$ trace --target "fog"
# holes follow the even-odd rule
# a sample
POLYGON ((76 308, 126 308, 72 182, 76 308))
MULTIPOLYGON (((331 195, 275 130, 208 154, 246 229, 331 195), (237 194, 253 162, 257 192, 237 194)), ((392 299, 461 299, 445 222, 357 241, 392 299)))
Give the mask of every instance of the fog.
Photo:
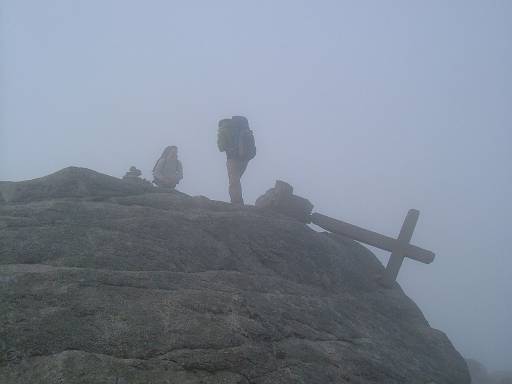
MULTIPOLYGON (((398 279, 407 294, 417 303, 432 326, 445 332, 463 356, 479 359, 492 370, 512 367, 512 258, 510 253, 512 197, 512 1, 298 1, 248 1, 4 0, 0 4, 0 180, 21 180, 40 177, 73 164, 120 177, 134 164, 151 180, 151 169, 166 145, 178 145, 185 175, 178 189, 187 193, 228 201, 225 157, 216 147, 217 120, 237 114, 248 116, 259 150, 243 178, 245 199, 249 204, 281 178, 316 205, 314 210, 390 236, 397 236, 408 208, 422 211, 412 242, 437 253, 431 266, 406 259, 398 279)), ((378 252, 384 263, 389 255, 378 252)))

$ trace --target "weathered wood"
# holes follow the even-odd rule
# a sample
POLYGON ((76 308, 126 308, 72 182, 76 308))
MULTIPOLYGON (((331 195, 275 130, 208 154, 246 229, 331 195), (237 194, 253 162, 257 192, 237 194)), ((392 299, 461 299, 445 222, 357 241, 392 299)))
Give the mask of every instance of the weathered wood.
MULTIPOLYGON (((343 235, 366 244, 391 252, 398 252, 412 259, 428 264, 434 260, 435 256, 433 252, 424 249, 372 231, 338 220, 329 217, 318 213, 311 214, 311 222, 329 231, 343 235)), ((404 231, 404 239, 406 233, 404 231)))
POLYGON ((386 267, 386 270, 383 281, 386 286, 391 286, 396 279, 404 259, 406 256, 402 250, 405 246, 409 244, 419 217, 419 211, 417 210, 411 209, 406 216, 397 240, 399 246, 392 253, 386 267))

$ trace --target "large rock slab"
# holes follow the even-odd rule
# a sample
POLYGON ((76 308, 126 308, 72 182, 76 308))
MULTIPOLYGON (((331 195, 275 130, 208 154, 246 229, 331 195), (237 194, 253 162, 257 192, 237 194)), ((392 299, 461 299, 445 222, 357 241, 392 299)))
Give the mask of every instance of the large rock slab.
POLYGON ((0 182, 0 201, 15 202, 24 202, 66 197, 89 197, 102 198, 123 195, 132 195, 146 193, 155 189, 151 185, 147 186, 134 183, 129 183, 117 178, 96 172, 88 169, 75 167, 69 167, 52 174, 41 178, 14 183, 12 182, 0 182))
POLYGON ((382 274, 382 266, 370 251, 353 241, 313 231, 308 226, 280 215, 250 207, 240 207, 177 193, 163 193, 153 188, 146 192, 120 180, 87 170, 71 168, 48 177, 29 182, 2 184, 4 201, 0 206, 0 383, 196 383, 320 383, 409 383, 469 384, 467 365, 443 333, 430 327, 418 307, 397 287, 384 290, 375 279, 382 274))

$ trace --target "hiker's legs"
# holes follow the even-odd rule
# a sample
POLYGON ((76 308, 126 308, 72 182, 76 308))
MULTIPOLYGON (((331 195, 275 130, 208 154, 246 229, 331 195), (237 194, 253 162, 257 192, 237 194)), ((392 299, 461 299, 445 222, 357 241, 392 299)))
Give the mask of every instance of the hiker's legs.
POLYGON ((234 203, 243 204, 242 192, 242 188, 240 179, 247 166, 247 162, 236 159, 227 159, 227 168, 229 183, 229 191, 231 202, 234 203))
POLYGON ((247 168, 249 160, 240 160, 240 178, 242 177, 247 168))

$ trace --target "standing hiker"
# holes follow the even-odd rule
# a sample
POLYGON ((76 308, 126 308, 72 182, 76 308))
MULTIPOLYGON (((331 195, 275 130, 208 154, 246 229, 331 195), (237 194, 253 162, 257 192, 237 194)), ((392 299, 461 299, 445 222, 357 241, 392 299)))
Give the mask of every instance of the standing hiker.
POLYGON ((165 149, 153 169, 153 175, 154 179, 153 183, 160 187, 174 189, 183 177, 183 170, 181 162, 178 159, 178 148, 175 146, 167 146, 165 149))
POLYGON ((249 127, 248 120, 242 116, 234 116, 230 119, 223 119, 219 121, 218 127, 218 147, 221 152, 226 152, 227 160, 227 169, 229 181, 229 191, 231 202, 244 205, 242 194, 241 178, 245 171, 249 161, 255 157, 256 153, 256 148, 253 134, 249 127))

